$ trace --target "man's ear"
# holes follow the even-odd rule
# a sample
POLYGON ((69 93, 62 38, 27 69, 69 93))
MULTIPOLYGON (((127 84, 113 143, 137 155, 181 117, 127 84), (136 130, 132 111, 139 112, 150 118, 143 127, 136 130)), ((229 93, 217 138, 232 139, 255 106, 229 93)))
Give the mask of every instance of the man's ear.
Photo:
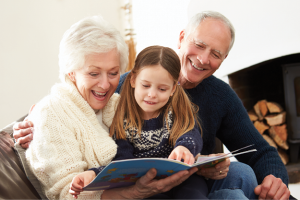
POLYGON ((76 81, 75 76, 75 72, 71 72, 69 73, 68 74, 69 78, 74 82, 76 81))
POLYGON ((131 76, 130 81, 131 87, 134 88, 135 88, 135 77, 133 76, 131 76))
POLYGON ((180 33, 178 42, 177 46, 179 50, 181 47, 182 40, 184 39, 185 34, 185 30, 182 30, 180 33))

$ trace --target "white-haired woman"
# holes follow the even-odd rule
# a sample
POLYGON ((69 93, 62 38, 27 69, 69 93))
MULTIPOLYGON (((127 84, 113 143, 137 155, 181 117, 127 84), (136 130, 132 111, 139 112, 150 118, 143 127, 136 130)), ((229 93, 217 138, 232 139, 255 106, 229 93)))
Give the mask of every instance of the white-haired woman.
MULTIPOLYGON (((114 93, 119 83, 120 73, 124 71, 128 60, 128 52, 126 44, 117 30, 100 17, 88 17, 74 24, 64 35, 60 44, 59 61, 61 83, 53 86, 50 94, 41 100, 34 108, 28 119, 34 123, 35 127, 34 139, 26 152, 26 158, 31 170, 41 183, 45 195, 50 199, 70 199, 69 186, 74 176, 90 168, 106 165, 112 160, 115 155, 117 147, 115 143, 108 133, 109 125, 114 115, 114 109, 109 102, 116 101, 117 97, 114 93)), ((79 198, 88 199, 145 198, 157 193, 164 192, 177 185, 190 176, 196 169, 181 172, 163 180, 153 180, 156 172, 153 168, 133 186, 105 191, 85 192, 79 198)))

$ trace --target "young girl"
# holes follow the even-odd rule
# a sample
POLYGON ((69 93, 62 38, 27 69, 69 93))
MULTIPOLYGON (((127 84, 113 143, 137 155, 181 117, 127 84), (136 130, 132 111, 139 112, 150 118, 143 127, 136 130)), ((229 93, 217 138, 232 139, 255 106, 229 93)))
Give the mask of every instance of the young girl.
MULTIPOLYGON (((110 134, 115 140, 118 146, 118 150, 114 160, 150 157, 158 157, 182 160, 186 163, 190 164, 194 164, 194 157, 201 151, 203 144, 199 130, 201 128, 196 115, 198 108, 192 104, 181 86, 177 84, 181 67, 179 58, 175 52, 170 48, 159 46, 150 46, 139 53, 136 59, 134 68, 127 76, 122 87, 120 95, 121 97, 113 120, 110 129, 110 134)), ((203 177, 197 175, 193 175, 180 185, 167 192, 150 197, 151 198, 199 199, 207 199, 207 186, 203 177)), ((104 167, 93 168, 76 176, 71 185, 72 194, 79 194, 83 185, 88 185, 104 167)))

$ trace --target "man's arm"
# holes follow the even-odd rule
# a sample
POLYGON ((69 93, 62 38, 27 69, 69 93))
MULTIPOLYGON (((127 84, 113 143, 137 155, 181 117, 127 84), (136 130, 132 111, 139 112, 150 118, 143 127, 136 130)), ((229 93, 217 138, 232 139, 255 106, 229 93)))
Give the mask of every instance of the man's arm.
POLYGON ((250 120, 246 110, 235 92, 231 89, 227 92, 230 93, 230 104, 226 106, 228 111, 222 122, 222 125, 217 134, 218 138, 223 142, 230 151, 234 150, 247 145, 254 144, 254 146, 258 151, 254 153, 245 154, 235 157, 240 161, 250 165, 255 172, 259 185, 254 191, 263 199, 267 198, 271 199, 279 197, 278 199, 289 197, 289 191, 287 187, 288 183, 288 175, 285 167, 280 158, 276 149, 268 144, 254 126, 250 120))

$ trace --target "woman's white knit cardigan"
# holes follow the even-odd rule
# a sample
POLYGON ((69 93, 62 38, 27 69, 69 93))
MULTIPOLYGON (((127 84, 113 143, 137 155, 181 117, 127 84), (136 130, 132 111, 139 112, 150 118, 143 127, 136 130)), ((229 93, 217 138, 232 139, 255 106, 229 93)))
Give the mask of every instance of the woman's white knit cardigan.
MULTIPOLYGON (((28 119, 34 123, 34 138, 26 152, 26 158, 29 163, 31 170, 41 183, 45 194, 50 199, 74 199, 69 193, 69 186, 74 176, 90 168, 106 165, 112 160, 116 153, 117 146, 111 137, 109 137, 108 127, 110 127, 115 111, 115 105, 118 103, 119 95, 115 94, 111 97, 107 105, 96 115, 94 111, 79 93, 75 85, 68 79, 66 83, 57 84, 52 87, 51 93, 40 101, 35 107, 28 119)), ((79 199, 100 199, 101 195, 103 191, 94 191, 92 192, 84 192, 79 195, 79 199)))

